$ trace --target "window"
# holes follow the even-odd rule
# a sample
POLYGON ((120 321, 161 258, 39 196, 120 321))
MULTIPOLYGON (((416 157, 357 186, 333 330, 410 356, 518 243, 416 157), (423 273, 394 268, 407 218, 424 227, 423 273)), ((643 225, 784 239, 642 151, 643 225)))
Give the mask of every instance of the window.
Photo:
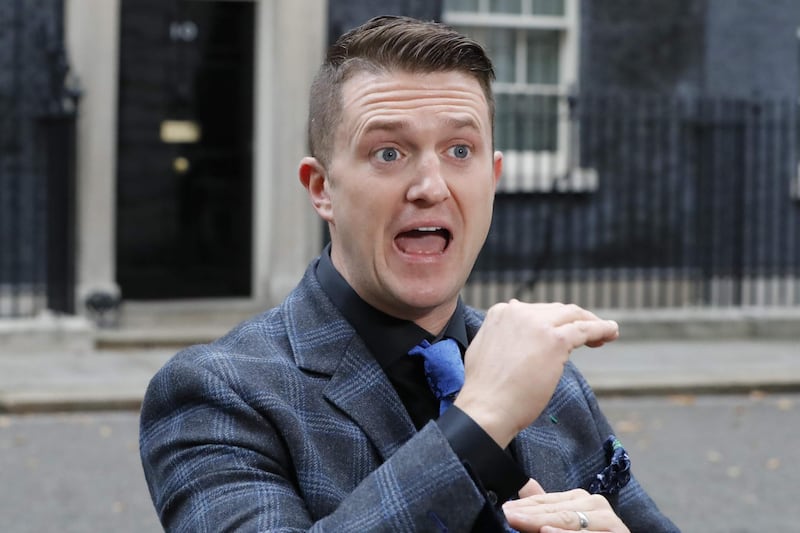
POLYGON ((505 153, 504 175, 498 190, 509 192, 559 191, 596 189, 596 176, 593 172, 576 168, 572 154, 577 154, 577 123, 570 123, 567 95, 577 82, 578 0, 444 0, 443 21, 483 43, 492 57, 497 77, 494 87, 497 104, 495 138, 497 148, 505 153))

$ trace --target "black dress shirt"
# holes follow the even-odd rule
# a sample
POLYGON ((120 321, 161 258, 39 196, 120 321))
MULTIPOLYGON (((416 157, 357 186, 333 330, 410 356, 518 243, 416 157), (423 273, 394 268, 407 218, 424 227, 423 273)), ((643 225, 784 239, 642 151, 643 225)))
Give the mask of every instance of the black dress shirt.
POLYGON ((408 356, 408 352, 424 339, 432 343, 444 337, 450 337, 458 343, 463 355, 470 341, 465 324, 463 302, 459 299, 456 309, 444 331, 436 335, 409 321, 393 317, 374 308, 362 299, 335 268, 330 259, 330 244, 323 252, 317 267, 317 276, 322 287, 337 308, 352 325, 389 378, 418 430, 434 419, 454 450, 493 505, 501 504, 516 494, 528 479, 508 453, 502 450, 486 432, 466 414, 453 405, 440 418, 439 403, 428 386, 424 373, 423 358, 408 356))

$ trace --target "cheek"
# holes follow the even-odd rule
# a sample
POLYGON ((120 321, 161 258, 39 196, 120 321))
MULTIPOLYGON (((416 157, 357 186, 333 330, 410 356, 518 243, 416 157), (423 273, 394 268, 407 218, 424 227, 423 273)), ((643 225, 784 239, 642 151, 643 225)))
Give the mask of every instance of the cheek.
POLYGON ((470 210, 466 214, 466 223, 469 230, 471 239, 473 239, 478 247, 482 247, 491 226, 493 209, 493 200, 487 202, 485 193, 473 199, 470 210))
POLYGON ((379 205, 378 199, 381 195, 376 191, 371 194, 368 187, 346 191, 341 197, 336 212, 339 216, 337 220, 340 232, 348 233, 348 238, 363 243, 372 240, 383 224, 386 210, 379 205))
POLYGON ((483 224, 485 219, 490 218, 493 211, 494 201, 494 195, 493 190, 483 187, 475 186, 469 190, 462 196, 467 205, 466 212, 468 220, 473 220, 474 222, 483 224))

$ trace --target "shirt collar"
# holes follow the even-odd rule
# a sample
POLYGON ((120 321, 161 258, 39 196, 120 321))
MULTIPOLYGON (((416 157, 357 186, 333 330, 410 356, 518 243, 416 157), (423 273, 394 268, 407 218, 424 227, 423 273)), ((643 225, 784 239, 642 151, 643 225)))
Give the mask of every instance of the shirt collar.
POLYGON ((363 300, 335 268, 330 257, 330 243, 322 253, 317 268, 317 277, 323 289, 343 316, 348 320, 382 367, 386 368, 400 357, 407 355, 408 351, 426 338, 430 343, 445 337, 450 337, 458 342, 463 352, 469 344, 464 316, 464 305, 460 297, 455 311, 443 333, 438 337, 410 321, 394 317, 375 308, 363 300))

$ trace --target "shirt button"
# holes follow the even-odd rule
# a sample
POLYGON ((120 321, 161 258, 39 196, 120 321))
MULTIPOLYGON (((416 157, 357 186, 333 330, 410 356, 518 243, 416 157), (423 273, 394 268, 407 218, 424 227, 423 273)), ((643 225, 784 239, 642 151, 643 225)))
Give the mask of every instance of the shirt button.
POLYGON ((487 491, 487 498, 490 503, 492 506, 496 506, 498 501, 498 499, 497 494, 493 491, 489 490, 491 491, 487 491))

